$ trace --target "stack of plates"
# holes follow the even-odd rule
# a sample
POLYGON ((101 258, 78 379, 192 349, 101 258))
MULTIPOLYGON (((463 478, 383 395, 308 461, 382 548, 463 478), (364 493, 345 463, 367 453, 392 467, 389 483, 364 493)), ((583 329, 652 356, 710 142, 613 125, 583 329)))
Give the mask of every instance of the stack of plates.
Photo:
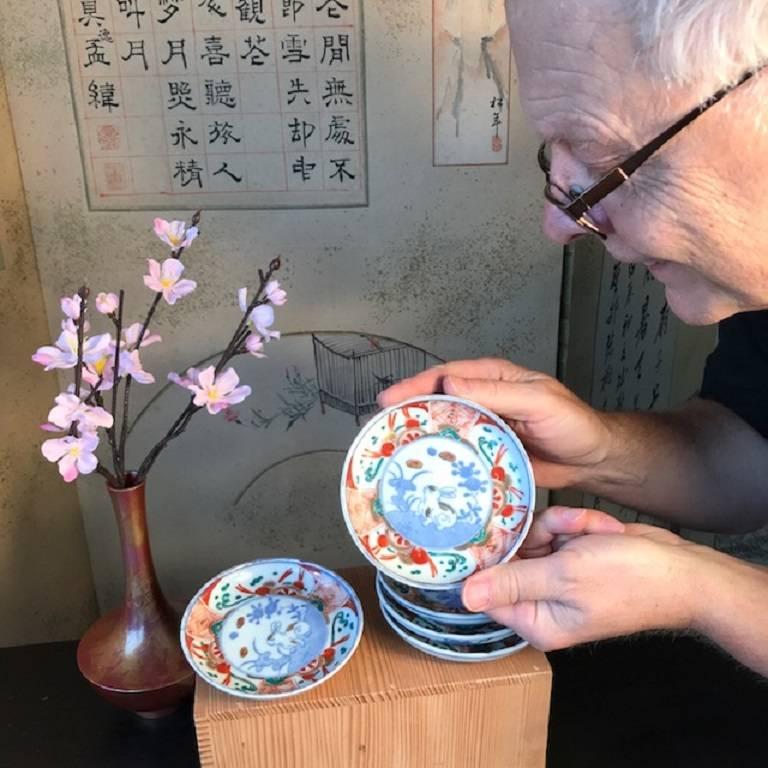
POLYGON ((501 658, 524 648, 528 644, 510 629, 494 622, 489 616, 481 613, 468 613, 461 607, 460 590, 429 591, 404 586, 378 573, 376 586, 381 612, 391 629, 411 646, 436 657, 454 661, 484 661, 501 658))
POLYGON ((363 428, 347 454, 342 477, 341 498, 346 525, 358 548, 377 569, 377 588, 381 610, 390 627, 407 643, 428 654, 455 661, 479 661, 504 657, 526 645, 511 629, 496 624, 486 615, 466 612, 460 598, 463 581, 479 570, 510 560, 519 548, 531 524, 536 490, 529 460, 515 433, 498 417, 474 403, 443 395, 433 395, 411 400, 379 413, 363 428))

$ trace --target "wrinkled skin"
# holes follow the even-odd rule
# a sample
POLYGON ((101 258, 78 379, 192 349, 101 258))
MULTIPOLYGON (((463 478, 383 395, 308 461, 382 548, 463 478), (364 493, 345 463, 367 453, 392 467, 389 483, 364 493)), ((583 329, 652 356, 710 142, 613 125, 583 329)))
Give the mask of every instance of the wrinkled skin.
MULTIPOLYGON (((768 74, 763 72, 754 84, 743 86, 684 130, 593 212, 596 220, 610 233, 606 246, 613 257, 623 262, 645 264, 665 287, 670 307, 683 321, 693 324, 714 323, 737 312, 768 307, 768 130, 760 129, 758 97, 768 99, 768 74)), ((596 0, 580 4, 549 0, 507 0, 507 11, 519 80, 521 102, 526 115, 541 138, 552 143, 553 178, 565 189, 574 184, 586 187, 723 85, 712 80, 685 87, 668 87, 653 72, 649 58, 638 57, 632 24, 623 8, 637 4, 613 0, 596 0)), ((581 233, 577 226, 548 203, 544 206, 544 231, 551 238, 563 244, 581 233)))

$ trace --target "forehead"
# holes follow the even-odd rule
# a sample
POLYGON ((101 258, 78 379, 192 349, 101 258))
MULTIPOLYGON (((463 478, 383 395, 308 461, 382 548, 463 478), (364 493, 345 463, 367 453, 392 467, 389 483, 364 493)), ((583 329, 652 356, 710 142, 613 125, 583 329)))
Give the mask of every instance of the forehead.
POLYGON ((510 32, 518 73, 520 96, 523 108, 537 130, 545 140, 563 140, 573 144, 599 144, 606 147, 625 148, 635 143, 638 122, 647 122, 653 111, 651 83, 638 71, 632 22, 621 6, 607 0, 581 3, 556 0, 508 0, 507 9, 510 32))

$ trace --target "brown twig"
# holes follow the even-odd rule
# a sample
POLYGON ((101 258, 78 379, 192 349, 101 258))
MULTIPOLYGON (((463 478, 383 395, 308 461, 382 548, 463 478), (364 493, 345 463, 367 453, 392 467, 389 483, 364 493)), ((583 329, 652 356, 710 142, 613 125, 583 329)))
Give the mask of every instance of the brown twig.
POLYGON ((75 394, 79 399, 82 383, 82 376, 84 345, 84 329, 87 299, 89 295, 89 291, 88 286, 84 285, 79 289, 78 294, 80 301, 79 313, 77 323, 77 342, 78 346, 77 357, 77 365, 75 371, 75 394))
POLYGON ((103 476, 112 487, 117 487, 117 481, 114 475, 107 470, 100 462, 97 466, 95 471, 103 476))
MULTIPOLYGON (((85 314, 86 307, 89 290, 87 286, 83 284, 77 293, 80 301, 78 318, 76 322, 77 344, 77 363, 75 369, 75 396, 79 399, 82 386, 82 372, 84 361, 84 336, 85 314)), ((69 428, 68 434, 76 438, 79 434, 76 422, 72 422, 69 428)))
POLYGON ((185 430, 189 422, 194 414, 203 408, 194 404, 193 399, 190 399, 190 401, 163 438, 152 448, 140 466, 136 476, 136 484, 142 482, 146 477, 149 471, 162 451, 167 446, 169 442, 182 434, 185 430))
POLYGON ((120 487, 124 487, 124 457, 119 449, 117 438, 117 404, 119 391, 120 371, 120 348, 123 323, 124 291, 122 288, 119 294, 118 312, 116 326, 116 346, 114 358, 113 371, 112 406, 111 411, 113 419, 113 424, 107 434, 111 432, 110 441, 112 449, 114 471, 120 487))

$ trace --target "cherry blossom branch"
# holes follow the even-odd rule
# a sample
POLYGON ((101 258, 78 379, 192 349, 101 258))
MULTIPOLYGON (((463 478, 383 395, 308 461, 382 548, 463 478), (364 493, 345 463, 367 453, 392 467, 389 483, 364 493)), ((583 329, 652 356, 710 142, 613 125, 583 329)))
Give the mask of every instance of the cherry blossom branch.
POLYGON ((280 269, 282 260, 278 257, 270 262, 269 268, 266 274, 260 269, 259 273, 260 283, 257 289, 229 343, 225 349, 215 369, 216 376, 220 373, 225 365, 237 354, 248 334, 247 326, 250 315, 257 306, 266 303, 262 294, 272 275, 280 269))
MULTIPOLYGON (((122 462, 125 463, 125 454, 128 431, 130 394, 132 378, 129 374, 125 380, 124 391, 123 411, 118 452, 122 462)), ((162 294, 157 292, 139 333, 135 349, 140 349, 143 340, 147 332, 161 298, 162 294)), ((193 215, 191 221, 191 227, 198 227, 201 219, 202 211, 198 209, 193 215)), ((171 253, 171 257, 181 260, 181 256, 185 249, 181 247, 171 253)), ((154 462, 154 458, 150 464, 154 462)))
MULTIPOLYGON (((281 268, 281 259, 277 257, 271 261, 267 272, 259 271, 260 284, 246 310, 215 368, 216 377, 228 362, 236 355, 245 351, 244 343, 249 333, 248 328, 248 321, 251 314, 256 307, 267 302, 263 297, 263 293, 273 274, 281 268)), ((170 442, 182 434, 186 429, 191 419, 203 407, 194 404, 193 397, 186 407, 171 426, 166 434, 150 451, 140 466, 136 478, 137 483, 142 482, 160 454, 170 442)))

